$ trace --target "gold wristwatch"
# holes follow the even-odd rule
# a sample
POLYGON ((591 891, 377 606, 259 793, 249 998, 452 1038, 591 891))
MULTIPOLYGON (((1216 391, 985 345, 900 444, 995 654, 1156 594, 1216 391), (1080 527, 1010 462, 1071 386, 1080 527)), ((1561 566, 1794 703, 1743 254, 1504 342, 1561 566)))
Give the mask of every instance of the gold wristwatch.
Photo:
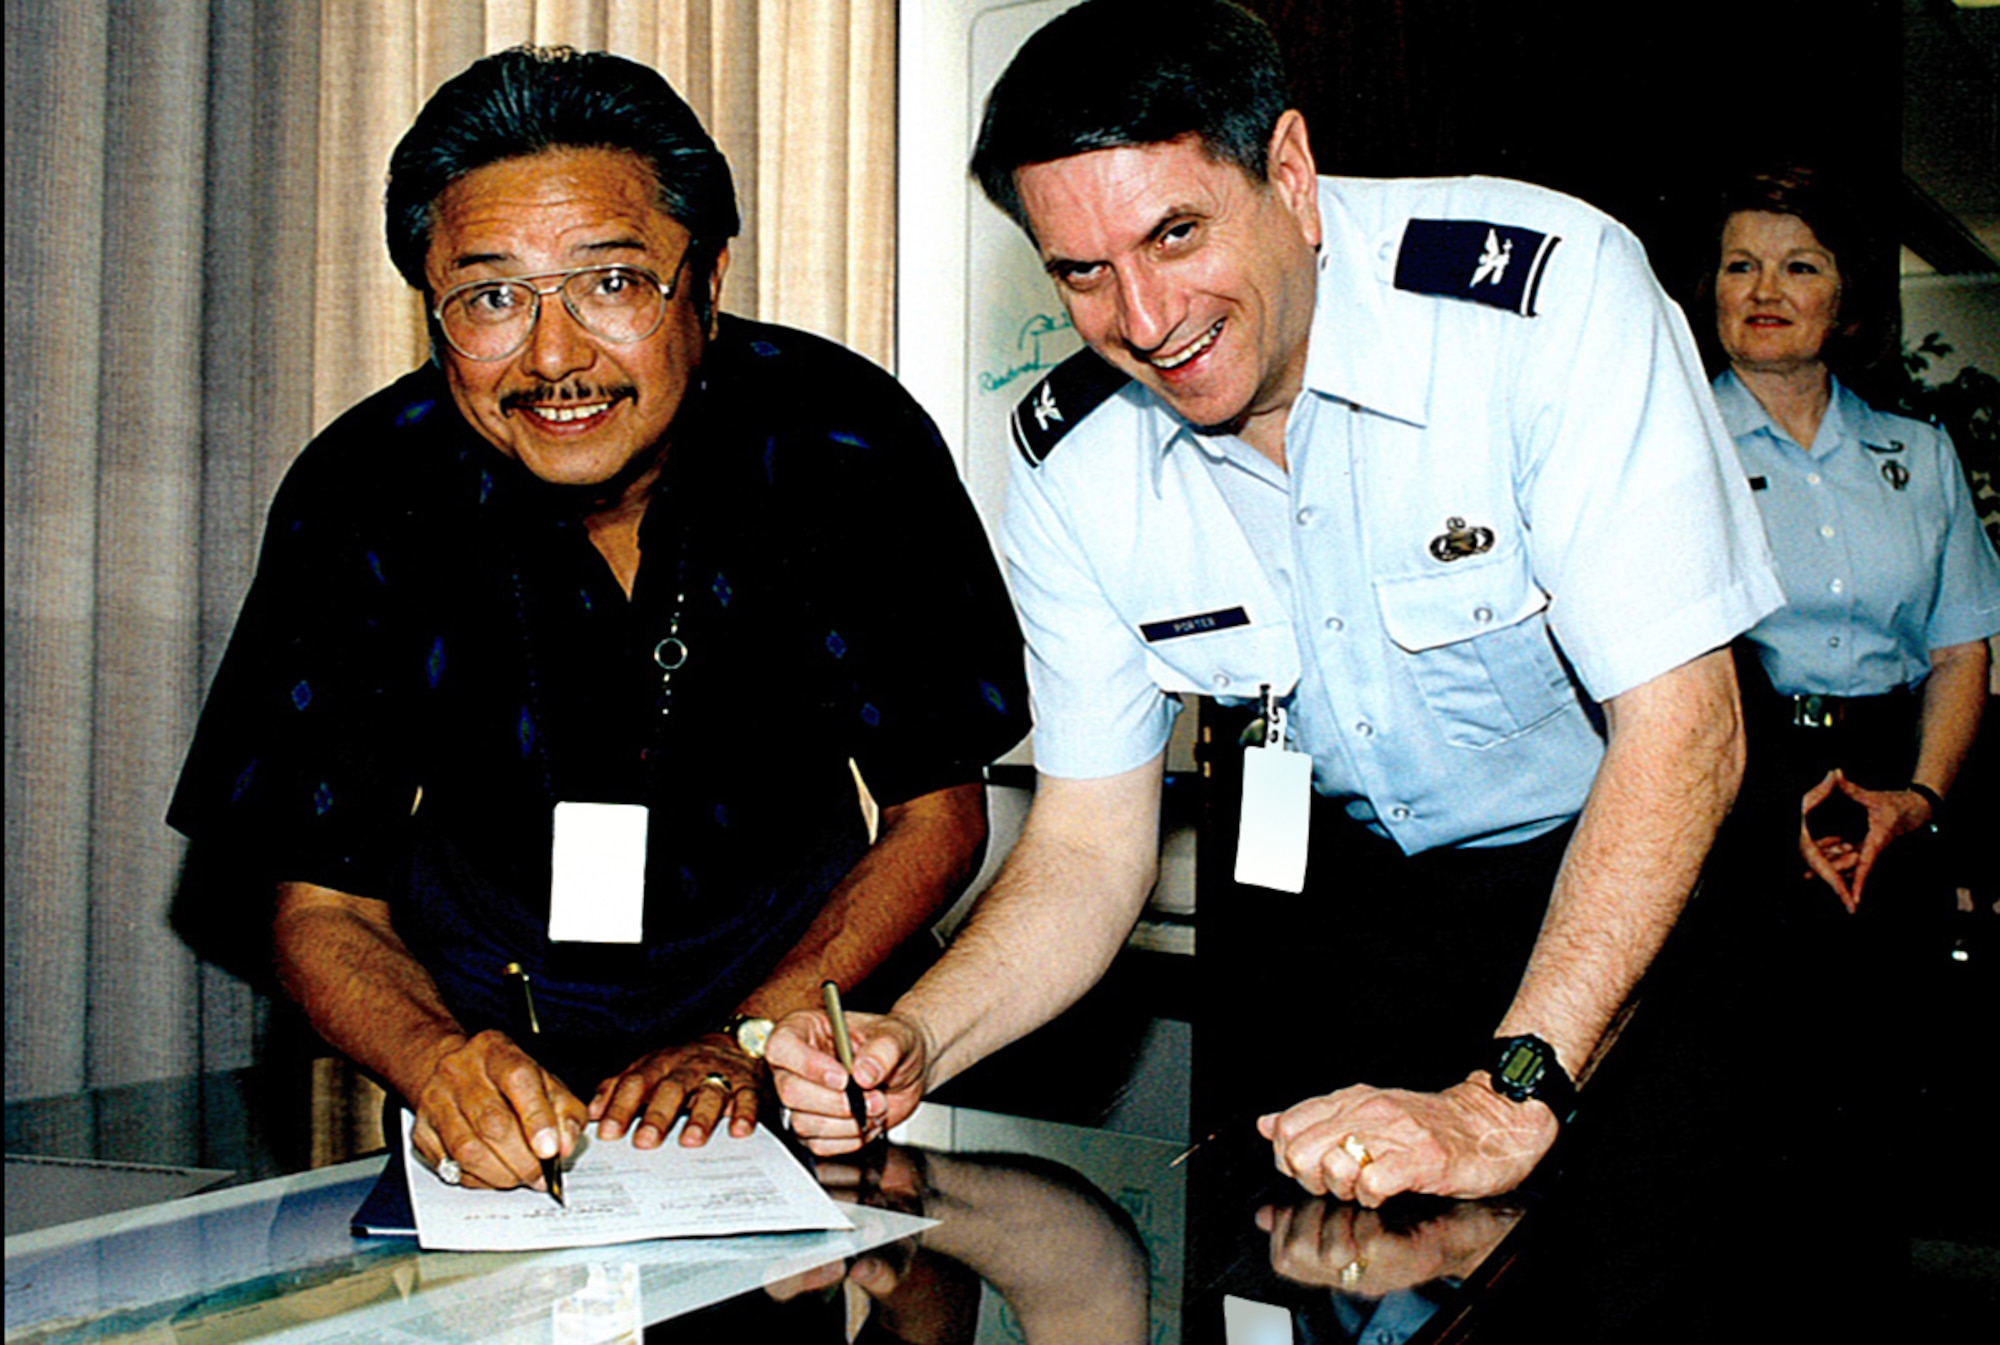
POLYGON ((739 1014, 732 1018, 720 1031, 729 1037, 751 1058, 760 1060, 764 1058, 769 1038, 775 1026, 774 1021, 768 1018, 739 1014))

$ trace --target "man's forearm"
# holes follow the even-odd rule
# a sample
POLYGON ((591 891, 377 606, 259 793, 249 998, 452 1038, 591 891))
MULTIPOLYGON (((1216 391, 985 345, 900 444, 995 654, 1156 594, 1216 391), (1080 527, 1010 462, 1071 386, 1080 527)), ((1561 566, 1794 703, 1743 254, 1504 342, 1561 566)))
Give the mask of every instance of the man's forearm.
POLYGON ((924 1026, 934 1050, 928 1083, 934 1087, 1058 1015, 1096 982, 1116 955, 1143 907, 1157 872, 1162 756, 1132 772, 1102 780, 1066 780, 1043 776, 1020 841, 944 957, 895 1007, 924 1026))
POLYGON ((944 789, 883 809, 875 843, 835 889, 800 941, 741 1006, 744 1011, 773 1018, 821 1004, 821 982, 831 978, 847 989, 866 979, 902 942, 924 930, 970 882, 982 861, 987 833, 984 785, 973 783, 944 789))
POLYGON ((467 1036, 445 1006, 435 983, 393 930, 385 903, 303 883, 281 883, 273 929, 278 977, 328 1043, 412 1101, 441 1055, 467 1036))
POLYGON ((1656 955, 1687 901, 1719 826, 1736 796, 1744 759, 1739 702, 1733 669, 1725 650, 1690 662, 1607 703, 1609 734, 1606 754, 1561 868, 1523 983, 1498 1030, 1503 1035, 1533 1032, 1549 1041, 1573 1076, 1585 1068, 1610 1023, 1656 955))

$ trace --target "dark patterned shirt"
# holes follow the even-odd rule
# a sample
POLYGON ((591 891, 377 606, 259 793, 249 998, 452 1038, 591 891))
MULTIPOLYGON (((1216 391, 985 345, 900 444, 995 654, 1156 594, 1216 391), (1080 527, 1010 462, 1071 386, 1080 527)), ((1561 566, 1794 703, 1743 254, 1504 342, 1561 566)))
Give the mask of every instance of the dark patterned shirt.
POLYGON ((395 923, 467 1029, 521 1027, 502 967, 518 960, 534 975, 548 1062, 585 1091, 644 1051, 714 1028, 790 949, 867 845, 849 759, 885 806, 970 780, 1028 730, 1020 635, 982 529, 931 422, 892 378, 858 356, 806 333, 725 318, 675 430, 667 470, 640 528, 641 564, 630 600, 591 542, 572 497, 500 454, 463 421, 438 370, 418 370, 349 411, 300 455, 274 504, 258 572, 207 704, 168 819, 200 845, 230 846, 266 879, 309 882, 390 902, 395 923), (559 800, 645 803, 650 809, 644 944, 552 944, 547 937, 552 807, 559 800), (666 700, 654 648, 671 630, 689 651, 666 700))

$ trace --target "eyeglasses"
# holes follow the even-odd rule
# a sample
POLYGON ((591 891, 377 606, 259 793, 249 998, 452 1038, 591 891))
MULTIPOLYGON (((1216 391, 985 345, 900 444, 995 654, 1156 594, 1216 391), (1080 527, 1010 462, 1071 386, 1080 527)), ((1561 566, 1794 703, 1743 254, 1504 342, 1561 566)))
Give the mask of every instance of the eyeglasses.
POLYGON ((543 297, 560 294, 566 311, 589 333, 612 343, 627 344, 646 339, 658 330, 695 246, 691 242, 669 281, 663 282, 650 269, 626 264, 599 265, 521 277, 472 281, 447 290, 431 311, 449 345, 461 356, 486 363, 509 358, 527 345, 540 318, 543 297))

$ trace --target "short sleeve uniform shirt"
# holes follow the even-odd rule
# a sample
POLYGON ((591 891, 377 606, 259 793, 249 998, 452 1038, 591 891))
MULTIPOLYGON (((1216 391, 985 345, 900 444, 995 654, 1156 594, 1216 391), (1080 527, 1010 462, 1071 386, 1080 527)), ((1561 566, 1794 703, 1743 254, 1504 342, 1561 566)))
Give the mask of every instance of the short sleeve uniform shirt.
POLYGON ((1715 394, 1774 548, 1788 602, 1749 632, 1775 689, 1786 695, 1874 696, 1919 683, 1930 672, 1930 651, 1987 638, 2000 630, 2000 561, 1983 532, 1954 447, 1940 428, 1872 408, 1837 380, 1815 441, 1808 449, 1792 441, 1732 371, 1715 380, 1715 394))
MULTIPOLYGON (((1182 693, 1252 698, 1265 683, 1291 698, 1296 745, 1313 756, 1315 788, 1407 850, 1525 841, 1578 813, 1603 751, 1592 706, 1728 642, 1781 599, 1754 507, 1733 461, 1683 318, 1661 293, 1630 233, 1583 203, 1525 184, 1479 179, 1388 181, 1321 179, 1324 240, 1305 386, 1287 421, 1287 473, 1234 437, 1198 435, 1139 384, 1127 381, 1043 453, 1025 452, 1014 470, 1003 541, 1030 648, 1038 766, 1057 776, 1098 777, 1137 767, 1163 748, 1182 693)), ((1060 414, 1061 370, 1024 401, 1022 416, 1060 414)))

